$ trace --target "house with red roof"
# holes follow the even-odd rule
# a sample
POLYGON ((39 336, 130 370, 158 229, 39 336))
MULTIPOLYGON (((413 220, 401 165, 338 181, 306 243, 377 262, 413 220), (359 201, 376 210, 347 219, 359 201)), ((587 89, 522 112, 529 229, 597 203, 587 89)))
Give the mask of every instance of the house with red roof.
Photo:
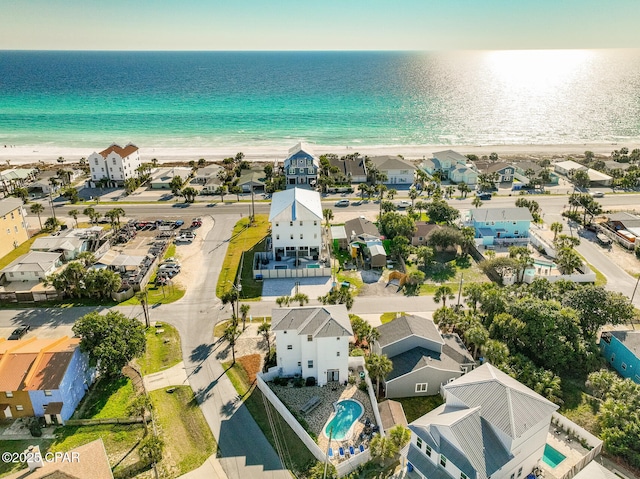
POLYGON ((139 176, 137 170, 142 164, 140 159, 138 147, 130 143, 123 147, 113 144, 103 151, 92 153, 88 158, 88 162, 90 169, 90 183, 94 186, 101 183, 109 187, 123 186, 125 180, 139 176))

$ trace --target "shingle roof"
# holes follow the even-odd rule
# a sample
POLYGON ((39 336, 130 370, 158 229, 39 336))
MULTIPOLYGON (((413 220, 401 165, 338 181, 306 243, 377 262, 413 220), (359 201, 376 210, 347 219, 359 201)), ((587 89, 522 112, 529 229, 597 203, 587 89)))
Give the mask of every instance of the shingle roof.
POLYGON ((417 238, 421 237, 425 238, 428 237, 432 232, 441 228, 441 225, 432 224, 424 222, 415 222, 416 230, 412 237, 417 238))
POLYGON ((273 219, 284 211, 290 208, 290 217, 293 222, 298 218, 298 210, 302 208, 306 210, 321 221, 323 217, 321 201, 319 192, 298 188, 295 188, 277 192, 273 194, 270 210, 269 221, 273 221, 273 219))
POLYGON ((271 330, 275 331, 282 330, 296 330, 299 335, 311 335, 314 337, 329 337, 352 336, 353 332, 347 311, 345 305, 331 305, 333 306, 289 308, 279 308, 273 310, 272 315, 271 330))
POLYGON ((512 164, 504 162, 494 162, 476 161, 474 164, 477 169, 483 173, 490 173, 499 172, 506 168, 513 168, 512 164))
POLYGON ((472 219, 479 222, 500 221, 533 221, 533 217, 528 209, 524 207, 510 207, 506 208, 482 208, 469 210, 472 219))
POLYGON ((378 156, 369 158, 372 164, 376 166, 380 171, 391 170, 402 170, 407 169, 412 170, 416 170, 416 167, 411 163, 403 159, 398 156, 378 156))
POLYGON ((441 334, 432 320, 412 315, 404 315, 389 322, 381 325, 376 328, 381 335, 377 341, 382 348, 413 335, 428 339, 437 343, 444 344, 441 334))
POLYGON ((344 226, 346 234, 348 239, 352 239, 363 234, 366 234, 377 237, 381 236, 376 224, 365 218, 359 217, 346 221, 344 226))
POLYGON ((381 417, 383 429, 386 431, 397 425, 401 425, 405 427, 408 425, 402 404, 399 402, 387 399, 378 404, 378 409, 381 417))
POLYGON ((5 198, 0 201, 0 217, 4 216, 17 209, 23 206, 22 200, 15 198, 5 198))
POLYGON ((442 348, 442 352, 456 361, 460 364, 470 364, 475 363, 473 357, 457 333, 449 333, 447 334, 443 334, 442 337, 445 343, 442 348))
POLYGON ((343 159, 332 157, 330 157, 329 160, 330 165, 338 168, 343 175, 348 176, 349 174, 352 176, 362 176, 366 175, 366 168, 365 161, 364 157, 359 157, 356 159, 351 158, 343 159))
POLYGON ((470 408, 481 406, 481 415, 495 427, 514 439, 519 437, 531 427, 558 409, 559 407, 488 363, 487 363, 444 386, 447 395, 452 395, 470 408))
POLYGON ((138 147, 132 144, 128 144, 123 148, 116 144, 112 144, 111 146, 104 150, 98 153, 104 158, 108 158, 107 157, 110 153, 114 152, 122 158, 124 158, 130 155, 138 150, 138 147))
POLYGON ((442 161, 443 159, 447 159, 455 163, 461 163, 465 164, 469 161, 467 157, 451 149, 433 153, 433 157, 438 160, 442 161))
POLYGON ((460 371, 460 364, 445 354, 441 354, 438 352, 421 347, 415 347, 389 358, 393 365, 393 369, 384 380, 390 381, 414 371, 429 367, 435 368, 440 370, 455 371, 460 371))

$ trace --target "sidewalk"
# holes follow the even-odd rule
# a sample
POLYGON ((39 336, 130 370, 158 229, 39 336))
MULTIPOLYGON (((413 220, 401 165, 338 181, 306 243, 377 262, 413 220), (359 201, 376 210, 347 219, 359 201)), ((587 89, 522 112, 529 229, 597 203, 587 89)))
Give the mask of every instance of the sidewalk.
POLYGON ((172 386, 188 385, 187 375, 185 369, 183 361, 169 368, 162 371, 144 376, 143 380, 145 387, 148 392, 172 386))

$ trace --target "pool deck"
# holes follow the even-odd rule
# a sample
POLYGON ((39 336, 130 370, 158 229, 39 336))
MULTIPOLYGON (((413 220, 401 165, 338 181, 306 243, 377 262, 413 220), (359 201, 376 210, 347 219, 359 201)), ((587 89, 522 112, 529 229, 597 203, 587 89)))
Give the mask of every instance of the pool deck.
POLYGON ((557 427, 552 424, 549 429, 546 442, 552 447, 565 456, 566 458, 553 469, 541 459, 539 467, 545 472, 545 478, 560 479, 590 451, 583 447, 577 440, 568 438, 566 433, 561 432, 557 427))

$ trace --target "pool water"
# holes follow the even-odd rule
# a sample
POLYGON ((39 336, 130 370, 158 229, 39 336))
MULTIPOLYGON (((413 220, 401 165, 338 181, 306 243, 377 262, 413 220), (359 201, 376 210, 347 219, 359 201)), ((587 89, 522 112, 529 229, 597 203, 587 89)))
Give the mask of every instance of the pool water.
POLYGON ((363 414, 364 408, 360 402, 352 399, 338 401, 334 406, 336 410, 334 415, 324 428, 324 433, 328 438, 331 434, 331 438, 339 441, 347 438, 352 427, 355 423, 363 414))
POLYGON ((557 467, 566 457, 561 453, 548 444, 545 444, 545 447, 543 455, 543 461, 552 468, 557 467))

